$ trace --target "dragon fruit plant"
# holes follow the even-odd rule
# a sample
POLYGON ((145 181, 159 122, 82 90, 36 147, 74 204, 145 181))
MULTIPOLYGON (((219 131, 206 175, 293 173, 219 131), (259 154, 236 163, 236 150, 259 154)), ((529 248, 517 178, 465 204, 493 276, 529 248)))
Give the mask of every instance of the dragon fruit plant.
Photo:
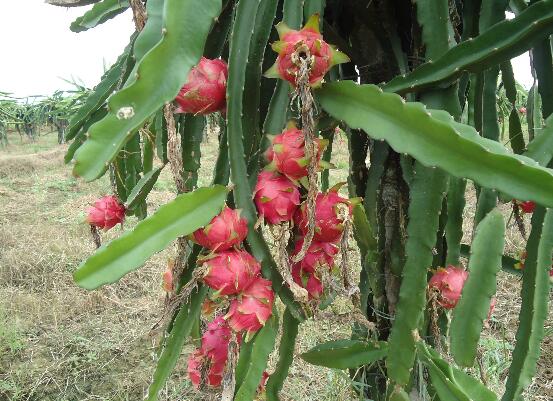
MULTIPOLYGON (((76 284, 91 290, 113 282, 143 265, 152 255, 169 247, 174 261, 162 277, 166 301, 159 359, 146 399, 156 401, 186 344, 196 344, 188 359, 188 374, 193 386, 227 400, 250 401, 258 397, 276 401, 296 355, 298 328, 306 319, 322 319, 318 311, 338 296, 352 324, 352 337, 318 345, 299 356, 310 364, 350 371, 359 399, 402 401, 413 399, 519 401, 535 373, 546 319, 553 243, 553 152, 546 146, 553 134, 553 69, 549 36, 553 28, 553 0, 484 2, 434 0, 348 1, 157 0, 120 2, 92 0, 97 4, 71 26, 75 31, 87 30, 131 7, 138 28, 126 48, 72 118, 65 139, 71 142, 65 161, 73 163, 73 174, 89 182, 109 174, 113 193, 92 206, 86 219, 95 229, 109 229, 126 218, 140 221, 126 226, 125 233, 100 247, 73 272, 76 284), (474 365, 482 331, 495 297, 498 270, 522 274, 520 319, 503 394, 497 395, 464 369, 474 365), (517 212, 531 213, 523 270, 515 270, 504 253, 506 221, 498 206, 515 199, 517 212), (217 127, 219 148, 211 185, 198 188, 198 170, 205 161, 200 148, 206 126, 217 127), (530 51, 535 82, 526 104, 521 103, 510 59, 530 51), (177 188, 174 199, 149 212, 147 198, 164 168, 169 170, 177 188), (330 181, 333 147, 344 146, 340 134, 347 138, 347 188, 330 181), (467 183, 478 188, 475 218, 469 222, 464 212, 467 183), (509 128, 499 116, 496 94, 504 87, 509 128), (463 244, 463 227, 472 224, 474 236, 463 244), (355 254, 362 269, 356 280, 351 272, 355 254), (278 348, 278 363, 268 364, 270 354, 278 348), (505 21, 506 10, 515 16, 505 21)), ((330 308, 324 315, 333 324, 330 308)))

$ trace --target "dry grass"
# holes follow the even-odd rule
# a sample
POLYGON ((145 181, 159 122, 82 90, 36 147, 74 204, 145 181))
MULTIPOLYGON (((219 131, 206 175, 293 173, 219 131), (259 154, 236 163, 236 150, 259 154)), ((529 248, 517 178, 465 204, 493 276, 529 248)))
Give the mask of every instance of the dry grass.
MULTIPOLYGON (((81 260, 94 250, 87 227, 83 222, 83 210, 94 198, 111 190, 105 178, 89 184, 72 178, 69 166, 63 166, 64 147, 55 146, 55 135, 49 135, 32 144, 18 144, 19 139, 11 138, 13 144, 6 150, 0 150, 0 399, 13 401, 132 400, 142 399, 154 368, 155 340, 147 333, 161 311, 164 295, 159 282, 167 259, 175 250, 171 248, 155 256, 141 269, 128 275, 118 283, 92 292, 84 291, 74 285, 71 274, 81 260)), ((492 326, 485 330, 482 350, 485 373, 491 388, 501 391, 512 346, 520 302, 520 284, 516 278, 502 273, 499 282, 498 302, 492 326)), ((297 357, 282 393, 282 399, 309 401, 354 399, 349 378, 344 372, 310 366, 297 357)), ((350 326, 321 320, 311 320, 302 325, 296 350, 298 354, 322 341, 350 336, 350 326)), ((543 401, 553 399, 553 338, 550 334, 543 347, 537 376, 529 392, 528 400, 543 401)), ((185 377, 184 355, 163 392, 161 400, 194 400, 211 399, 194 392, 185 377)), ((173 197, 174 187, 168 171, 164 171, 148 200, 148 210, 152 211, 173 197)), ((202 150, 205 157, 200 184, 209 183, 215 156, 215 138, 209 138, 202 150)), ((339 168, 331 173, 331 182, 344 180, 347 169, 344 141, 339 139, 335 163, 339 168)), ((512 225, 508 231, 508 249, 513 255, 524 245, 521 236, 512 225)), ((348 303, 341 299, 331 308, 340 313, 348 308, 348 303)), ((471 220, 474 203, 474 195, 466 211, 467 222, 471 220)), ((119 235, 120 228, 106 234, 106 239, 119 235)), ((125 229, 137 223, 131 218, 125 229)), ((467 241, 472 228, 467 224, 467 241)), ((277 355, 273 354, 270 361, 273 366, 277 355)), ((185 354, 193 349, 190 345, 185 348, 185 354)), ((552 319, 548 319, 548 327, 551 332, 552 319)))

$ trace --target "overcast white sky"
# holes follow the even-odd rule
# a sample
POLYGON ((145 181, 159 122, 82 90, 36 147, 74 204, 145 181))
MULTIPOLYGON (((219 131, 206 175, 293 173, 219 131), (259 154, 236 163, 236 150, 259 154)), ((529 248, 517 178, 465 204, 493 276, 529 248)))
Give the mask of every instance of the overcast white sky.
MULTIPOLYGON (((85 85, 92 87, 97 84, 104 68, 104 60, 107 66, 113 63, 126 45, 134 27, 131 14, 127 12, 96 28, 85 32, 74 33, 69 30, 70 23, 91 7, 63 8, 44 4, 42 0, 0 0, 0 39, 2 37, 0 67, 0 91, 10 92, 17 96, 40 95, 47 95, 59 89, 71 89, 71 85, 64 82, 61 78, 69 79, 73 77, 82 81, 85 85)), ((532 80, 527 53, 513 60, 513 66, 516 79, 527 88, 531 87, 532 80)))
POLYGON ((108 67, 113 63, 127 44, 130 36, 134 30, 131 12, 124 13, 96 28, 85 32, 74 33, 69 30, 70 23, 91 7, 66 8, 43 4, 43 0, 0 0, 0 36, 1 40, 0 73, 0 91, 10 92, 17 96, 40 95, 49 94, 59 89, 72 89, 71 85, 64 82, 61 78, 69 79, 73 77, 81 80, 89 87, 96 85, 104 69, 104 59, 108 67))

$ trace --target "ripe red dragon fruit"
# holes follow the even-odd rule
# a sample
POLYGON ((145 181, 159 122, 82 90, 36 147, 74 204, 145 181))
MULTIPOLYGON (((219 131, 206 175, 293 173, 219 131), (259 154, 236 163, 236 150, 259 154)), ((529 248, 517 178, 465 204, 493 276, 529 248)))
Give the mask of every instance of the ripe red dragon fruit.
POLYGON ((225 318, 229 323, 230 327, 236 332, 247 331, 247 339, 262 327, 272 314, 272 310, 274 299, 274 293, 271 287, 271 282, 258 276, 237 298, 231 301, 229 310, 225 318))
POLYGON ((87 209, 87 222, 91 225, 101 229, 108 230, 115 226, 115 225, 124 221, 126 208, 114 195, 107 195, 95 201, 93 205, 87 209))
POLYGON ((309 19, 304 27, 300 31, 293 30, 281 22, 276 26, 280 40, 272 44, 273 51, 277 51, 278 55, 276 62, 264 75, 270 78, 280 78, 288 81, 295 86, 296 82, 296 76, 298 72, 298 67, 294 62, 292 57, 294 52, 304 46, 309 51, 311 58, 311 68, 309 78, 309 82, 311 86, 318 86, 332 66, 349 61, 349 57, 324 41, 319 29, 319 15, 315 14, 309 19))
POLYGON ((324 289, 322 282, 318 277, 316 272, 309 272, 301 269, 300 265, 301 264, 297 263, 292 266, 292 277, 295 283, 302 287, 306 289, 308 293, 309 299, 319 299, 323 293, 324 289))
MULTIPOLYGON (((275 136, 272 143, 272 161, 276 170, 295 181, 307 176, 308 172, 309 158, 306 157, 305 150, 305 140, 303 132, 295 127, 294 123, 289 123, 288 127, 280 134, 275 136)), ((322 152, 327 142, 316 138, 318 150, 316 156, 318 164, 321 158, 322 152)))
POLYGON ((300 196, 298 188, 286 177, 277 173, 268 171, 264 171, 259 174, 256 186, 254 192, 254 200, 259 214, 262 215, 269 224, 278 224, 282 222, 291 220, 300 203, 300 196))
POLYGON ((203 333, 201 341, 201 348, 204 354, 212 358, 212 360, 218 363, 221 362, 226 362, 228 351, 228 346, 232 336, 231 330, 228 324, 221 315, 209 323, 205 332, 203 333))
POLYGON ((228 68, 226 62, 220 59, 213 60, 202 57, 198 65, 192 68, 188 76, 187 82, 181 89, 175 100, 179 104, 179 108, 175 111, 181 113, 206 114, 212 113, 218 111, 225 111, 226 107, 226 83, 228 75, 228 68))
MULTIPOLYGON (((304 258, 294 265, 299 265, 300 270, 303 272, 312 273, 316 272, 318 268, 324 267, 331 270, 334 265, 334 257, 339 253, 339 249, 335 244, 328 242, 319 242, 313 241, 309 247, 304 258)), ((292 257, 299 253, 303 244, 303 239, 296 242, 292 257)))
MULTIPOLYGON (((341 217, 339 207, 347 207, 350 216, 352 212, 352 208, 350 200, 341 197, 338 193, 337 188, 333 188, 326 193, 319 193, 316 198, 315 215, 315 227, 314 240, 320 242, 334 242, 339 240, 344 228, 344 221, 341 217)), ((306 235, 308 231, 308 215, 306 202, 303 202, 295 216, 295 221, 302 234, 306 235)))
POLYGON ((218 291, 220 295, 234 295, 241 292, 252 283, 252 281, 260 274, 260 265, 254 257, 245 250, 228 250, 219 253, 213 254, 203 259, 203 267, 207 268, 207 272, 203 278, 204 282, 210 287, 218 291))
POLYGON ((428 285, 430 289, 436 289, 439 293, 437 301, 443 308, 449 309, 453 309, 456 305, 461 295, 462 289, 468 276, 468 272, 461 268, 455 267, 450 265, 445 268, 438 268, 435 274, 431 278, 428 285))
POLYGON ((226 360, 222 361, 216 361, 204 353, 201 348, 199 349, 189 356, 187 371, 190 379, 196 388, 200 388, 202 380, 202 377, 206 377, 207 381, 205 384, 211 387, 219 387, 222 381, 226 360), (205 376, 201 372, 207 372, 205 376))
POLYGON ((248 231, 247 220, 240 217, 240 211, 225 206, 221 213, 213 218, 209 224, 202 228, 195 231, 192 235, 193 240, 204 247, 214 251, 223 251, 240 244, 246 238, 248 231))
POLYGON ((523 213, 530 214, 534 212, 536 206, 535 202, 531 201, 515 201, 518 206, 522 211, 523 213))

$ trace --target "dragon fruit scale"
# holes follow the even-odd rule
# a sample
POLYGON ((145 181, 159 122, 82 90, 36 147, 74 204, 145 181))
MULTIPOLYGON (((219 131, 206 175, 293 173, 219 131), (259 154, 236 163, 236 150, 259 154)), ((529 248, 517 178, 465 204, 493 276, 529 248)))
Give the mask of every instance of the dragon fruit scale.
MULTIPOLYGON (((315 227, 314 240, 320 242, 334 242, 340 239, 342 233, 344 228, 343 224, 344 222, 339 210, 340 207, 347 207, 350 216, 352 212, 352 206, 350 200, 340 196, 337 189, 333 188, 326 193, 320 193, 317 195, 315 209, 315 227)), ((306 201, 300 207, 294 217, 297 225, 300 231, 303 235, 307 235, 309 222, 306 201)))
POLYGON ((300 194, 298 188, 286 177, 277 173, 268 171, 264 171, 259 174, 256 186, 254 192, 254 201, 259 214, 270 224, 278 224, 285 221, 291 221, 300 203, 300 194))
POLYGON ((202 57, 199 63, 190 70, 187 81, 181 89, 175 100, 179 105, 176 111, 178 113, 209 114, 217 111, 226 111, 226 83, 228 75, 228 67, 225 61, 218 59, 209 59, 202 57))
POLYGON ((114 195, 107 195, 96 200, 87 210, 87 215, 86 219, 89 224, 96 227, 107 231, 119 223, 124 222, 126 208, 114 195))
POLYGON ((309 74, 309 84, 312 86, 319 86, 326 74, 332 66, 350 61, 349 57, 324 41, 319 29, 319 15, 314 13, 309 19, 304 27, 300 31, 292 30, 281 21, 276 27, 280 40, 272 44, 272 49, 278 53, 277 59, 275 63, 265 74, 266 77, 283 79, 294 85, 296 84, 296 78, 299 68, 294 59, 294 53, 301 53, 302 47, 306 50, 303 51, 311 56, 311 64, 309 74))
POLYGON ((272 315, 272 311, 274 300, 274 293, 271 287, 271 281, 258 277, 236 298, 231 301, 229 310, 225 317, 232 329, 237 332, 246 331, 248 338, 260 329, 272 315))
POLYGON ((239 293, 245 289, 260 274, 260 263, 250 254, 244 250, 229 250, 212 254, 202 260, 203 266, 206 270, 203 280, 207 285, 217 291, 221 295, 234 295, 239 293))
POLYGON ((193 240, 205 248, 215 251, 223 251, 240 244, 247 237, 248 229, 247 220, 240 216, 240 210, 230 209, 226 205, 219 215, 215 216, 208 225, 195 231, 192 235, 193 240))

